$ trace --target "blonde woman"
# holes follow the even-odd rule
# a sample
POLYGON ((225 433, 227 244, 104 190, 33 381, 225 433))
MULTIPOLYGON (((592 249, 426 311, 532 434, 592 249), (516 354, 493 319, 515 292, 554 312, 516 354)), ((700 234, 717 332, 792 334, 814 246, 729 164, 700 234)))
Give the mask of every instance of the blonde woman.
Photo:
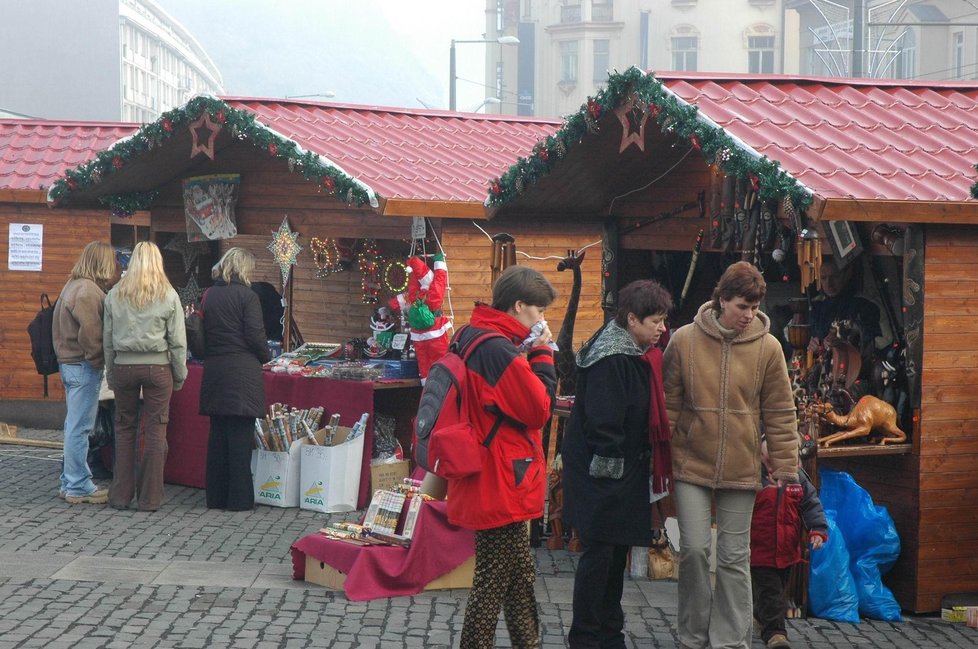
POLYGON ((151 242, 141 242, 135 245, 127 273, 106 297, 103 340, 108 385, 114 390, 116 405, 115 428, 116 439, 114 473, 108 496, 109 504, 118 509, 128 508, 136 496, 139 510, 158 511, 163 499, 163 473, 166 456, 166 428, 172 391, 181 389, 187 375, 186 361, 187 349, 183 309, 178 296, 166 277, 159 248, 151 242), (140 416, 139 401, 141 391, 145 418, 142 457, 136 477, 136 432, 140 416))
POLYGON ((203 302, 206 349, 200 396, 200 414, 211 418, 206 465, 206 507, 231 511, 254 509, 254 493, 250 463, 254 437, 254 420, 266 412, 261 364, 270 360, 259 297, 250 287, 256 259, 250 251, 234 246, 224 254, 213 270, 214 285, 207 290, 203 302))
POLYGON ((70 504, 92 503, 103 504, 107 499, 107 491, 96 487, 87 460, 89 449, 89 436, 94 426, 98 408, 98 397, 103 374, 104 360, 102 337, 105 294, 118 278, 118 270, 114 250, 107 242, 93 241, 85 246, 56 302, 52 326, 53 341, 61 378, 65 389, 67 412, 64 427, 64 461, 60 481, 60 495, 70 504))

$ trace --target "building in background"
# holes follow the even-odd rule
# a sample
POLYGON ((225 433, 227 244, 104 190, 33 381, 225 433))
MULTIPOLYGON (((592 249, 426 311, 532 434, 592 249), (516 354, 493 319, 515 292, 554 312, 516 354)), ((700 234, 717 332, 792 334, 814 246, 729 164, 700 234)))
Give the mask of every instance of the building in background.
POLYGON ((486 40, 493 41, 502 36, 516 36, 520 42, 516 47, 487 47, 485 76, 487 93, 501 100, 493 109, 506 114, 561 116, 575 111, 606 82, 607 70, 622 70, 634 65, 646 70, 781 74, 933 80, 978 79, 978 0, 486 0, 486 40))
POLYGON ((786 0, 786 12, 798 16, 800 50, 800 72, 805 75, 932 80, 972 80, 978 78, 978 3, 969 0, 786 0))
POLYGON ((99 121, 151 122, 163 112, 183 104, 197 93, 223 94, 221 74, 195 38, 152 0, 87 0, 83 2, 58 0, 30 0, 4 3, 0 37, 0 109, 47 119, 99 121))
POLYGON ((606 82, 608 70, 622 71, 633 65, 649 70, 776 73, 796 72, 796 57, 785 57, 783 0, 486 0, 487 40, 513 35, 521 41, 516 47, 487 47, 486 89, 502 102, 495 107, 500 113, 545 116, 565 115, 576 110, 606 82))

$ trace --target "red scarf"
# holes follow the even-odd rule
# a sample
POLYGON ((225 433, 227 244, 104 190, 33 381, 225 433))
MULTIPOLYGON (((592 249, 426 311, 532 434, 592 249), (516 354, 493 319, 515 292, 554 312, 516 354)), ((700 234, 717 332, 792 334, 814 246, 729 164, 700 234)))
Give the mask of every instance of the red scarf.
POLYGON ((672 480, 671 429, 666 410, 662 372, 662 350, 657 347, 652 347, 640 358, 649 367, 650 391, 649 414, 649 434, 653 455, 653 490, 657 493, 663 493, 670 489, 672 480))

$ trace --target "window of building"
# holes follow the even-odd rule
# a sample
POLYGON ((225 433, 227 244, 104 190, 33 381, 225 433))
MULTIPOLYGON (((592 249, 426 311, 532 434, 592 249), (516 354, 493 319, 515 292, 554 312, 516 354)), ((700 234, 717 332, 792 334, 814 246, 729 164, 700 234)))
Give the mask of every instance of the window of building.
POLYGON ((963 78, 964 68, 964 32, 955 32, 953 35, 953 62, 954 76, 957 80, 963 78))
POLYGON ((913 30, 909 29, 902 34, 897 47, 897 53, 893 61, 890 69, 892 77, 898 79, 913 79, 916 75, 916 37, 913 30))
POLYGON ((567 0, 566 4, 562 4, 560 8, 560 23, 578 23, 582 22, 582 9, 580 0, 567 0))
POLYGON ((593 0, 591 18, 593 22, 612 22, 613 20, 614 11, 613 0, 593 0))
POLYGON ((603 82, 607 79, 610 61, 609 40, 604 39, 593 40, 593 81, 603 82))
POLYGON ((578 76, 578 41, 560 41, 560 83, 576 83, 578 76))
POLYGON ((697 71, 697 60, 698 36, 675 36, 671 38, 673 71, 697 71))
POLYGON ((775 36, 748 36, 749 73, 764 73, 769 74, 774 72, 775 42, 775 36))
POLYGON ((504 0, 496 0, 496 32, 503 32, 505 28, 505 13, 504 0))

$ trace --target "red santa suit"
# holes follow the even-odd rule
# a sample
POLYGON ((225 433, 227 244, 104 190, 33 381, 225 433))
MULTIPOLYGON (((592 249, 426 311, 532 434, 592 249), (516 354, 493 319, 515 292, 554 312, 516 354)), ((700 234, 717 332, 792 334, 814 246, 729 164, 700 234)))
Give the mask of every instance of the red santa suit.
POLYGON ((389 304, 392 310, 398 310, 406 313, 411 327, 410 335, 415 351, 422 384, 426 379, 431 365, 447 352, 449 343, 448 332, 452 325, 448 317, 442 314, 441 309, 447 286, 447 266, 443 254, 439 253, 434 256, 433 269, 428 267, 420 257, 412 257, 407 261, 408 273, 408 290, 392 298, 389 304), (433 324, 429 324, 426 318, 430 320, 433 315, 433 324))

